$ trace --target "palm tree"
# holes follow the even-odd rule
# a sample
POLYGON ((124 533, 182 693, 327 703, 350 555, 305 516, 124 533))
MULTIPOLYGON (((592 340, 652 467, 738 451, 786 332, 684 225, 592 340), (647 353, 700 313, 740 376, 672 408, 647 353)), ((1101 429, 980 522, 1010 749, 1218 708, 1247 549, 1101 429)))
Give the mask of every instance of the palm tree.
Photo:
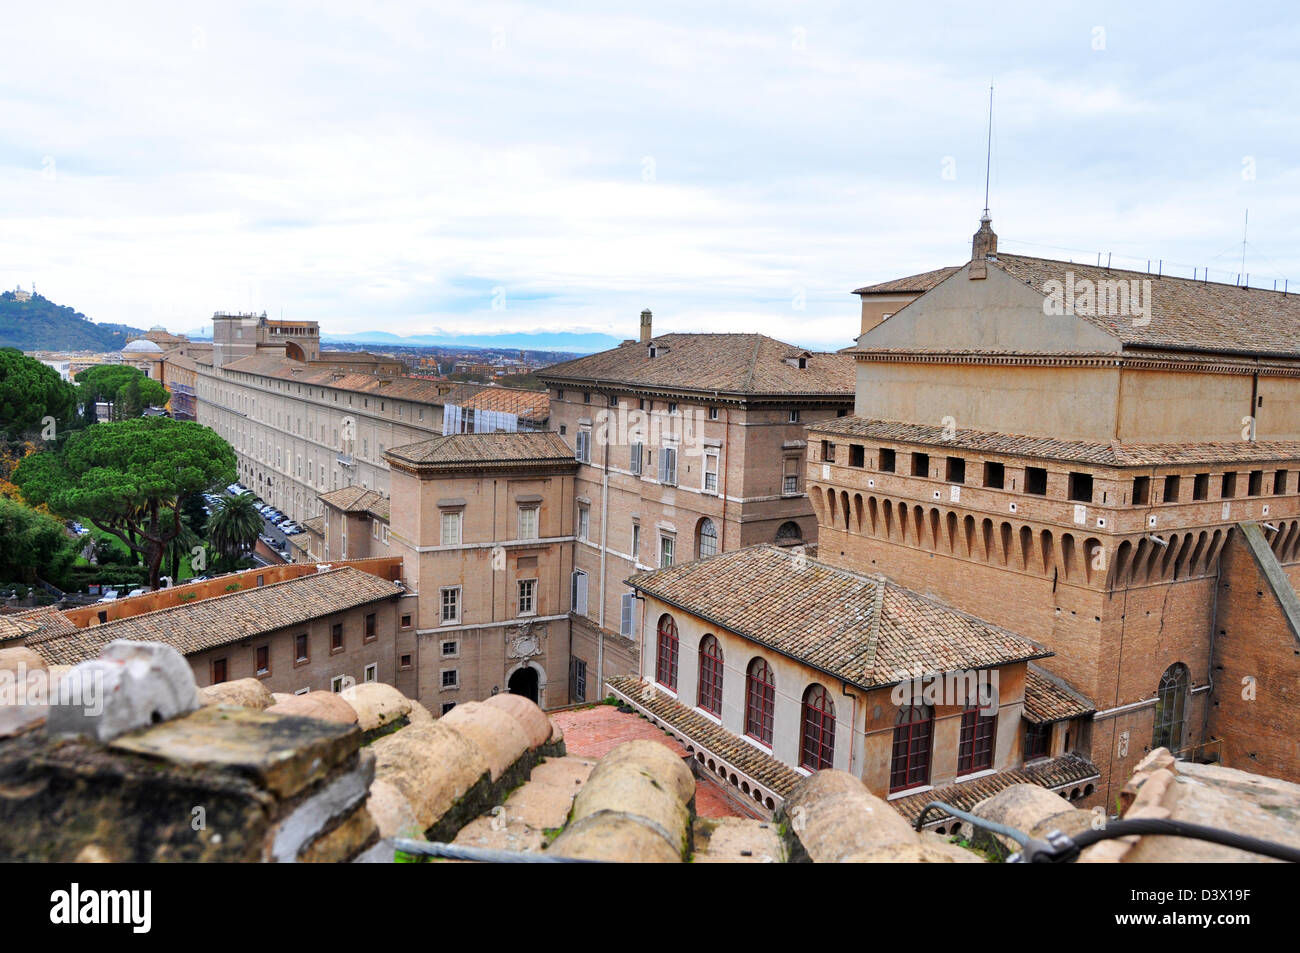
POLYGON ((257 510, 254 496, 248 492, 235 496, 223 496, 216 502, 208 524, 210 542, 223 559, 233 564, 255 547, 263 525, 262 517, 257 510))

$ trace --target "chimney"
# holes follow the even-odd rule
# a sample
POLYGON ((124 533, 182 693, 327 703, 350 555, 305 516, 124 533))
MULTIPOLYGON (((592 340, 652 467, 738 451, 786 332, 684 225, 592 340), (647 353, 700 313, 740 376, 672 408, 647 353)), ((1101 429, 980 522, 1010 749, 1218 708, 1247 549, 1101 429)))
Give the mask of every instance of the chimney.
POLYGON ((652 312, 648 309, 641 311, 640 320, 640 343, 648 343, 652 337, 652 312))
POLYGON ((983 261, 991 256, 995 256, 997 251, 997 237, 991 227, 991 218, 986 208, 980 220, 980 227, 974 235, 972 242, 972 261, 983 261))

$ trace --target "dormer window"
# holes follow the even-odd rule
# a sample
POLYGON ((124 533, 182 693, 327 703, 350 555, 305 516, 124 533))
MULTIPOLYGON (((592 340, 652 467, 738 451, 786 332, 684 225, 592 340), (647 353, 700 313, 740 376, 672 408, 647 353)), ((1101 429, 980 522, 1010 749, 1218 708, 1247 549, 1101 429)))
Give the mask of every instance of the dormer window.
POLYGON ((801 355, 798 359, 798 369, 806 369, 808 361, 807 357, 801 355))
POLYGON ((648 348, 648 357, 652 358, 656 357, 657 353, 657 347, 651 344, 648 348))

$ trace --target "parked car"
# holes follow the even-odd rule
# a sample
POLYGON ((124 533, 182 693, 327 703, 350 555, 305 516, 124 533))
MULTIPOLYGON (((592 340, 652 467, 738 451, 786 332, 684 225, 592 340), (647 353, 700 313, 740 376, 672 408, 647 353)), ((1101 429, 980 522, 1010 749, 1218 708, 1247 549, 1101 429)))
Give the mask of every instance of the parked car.
POLYGON ((149 590, 144 587, 137 587, 129 592, 127 596, 128 598, 146 594, 149 590))
POLYGON ((109 602, 117 600, 119 597, 119 589, 110 589, 105 591, 102 597, 97 602, 109 602))
POLYGON ((292 535, 302 531, 301 527, 297 524, 291 521, 290 521, 280 525, 281 531, 286 535, 292 535))

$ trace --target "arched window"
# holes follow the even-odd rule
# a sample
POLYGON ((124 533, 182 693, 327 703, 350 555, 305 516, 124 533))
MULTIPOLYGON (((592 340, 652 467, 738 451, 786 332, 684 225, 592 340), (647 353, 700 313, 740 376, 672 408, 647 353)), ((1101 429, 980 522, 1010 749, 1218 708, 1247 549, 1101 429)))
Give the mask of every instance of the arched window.
POLYGON ((750 663, 747 670, 746 709, 745 734, 770 747, 772 745, 775 697, 774 677, 771 668, 764 659, 755 657, 750 663))
POLYGON ((677 629, 674 619, 669 614, 665 614, 659 619, 656 667, 656 681, 673 691, 676 691, 679 657, 679 649, 677 629))
POLYGON ((720 716, 722 708, 723 674, 723 652, 717 639, 712 635, 706 635, 701 641, 699 651, 699 681, 697 697, 698 707, 716 716, 720 716))
POLYGON ((793 521, 787 521, 778 528, 775 541, 777 545, 795 545, 802 541, 802 535, 800 530, 798 524, 793 521))
POLYGON ((929 706, 907 706, 900 709, 894 734, 890 781, 890 792, 894 792, 924 785, 929 781, 933 712, 929 706))
POLYGON ((800 766, 810 770, 830 769, 833 764, 835 721, 834 705, 829 694, 822 686, 815 685, 807 689, 803 697, 800 766))
POLYGON ((1152 748, 1165 747, 1176 754, 1182 747, 1189 680, 1188 668, 1181 663, 1175 663, 1164 672, 1159 683, 1155 713, 1152 748))
POLYGON ((718 552, 718 536, 716 526, 710 518, 705 518, 700 521, 698 532, 697 557, 701 559, 713 556, 718 552))

